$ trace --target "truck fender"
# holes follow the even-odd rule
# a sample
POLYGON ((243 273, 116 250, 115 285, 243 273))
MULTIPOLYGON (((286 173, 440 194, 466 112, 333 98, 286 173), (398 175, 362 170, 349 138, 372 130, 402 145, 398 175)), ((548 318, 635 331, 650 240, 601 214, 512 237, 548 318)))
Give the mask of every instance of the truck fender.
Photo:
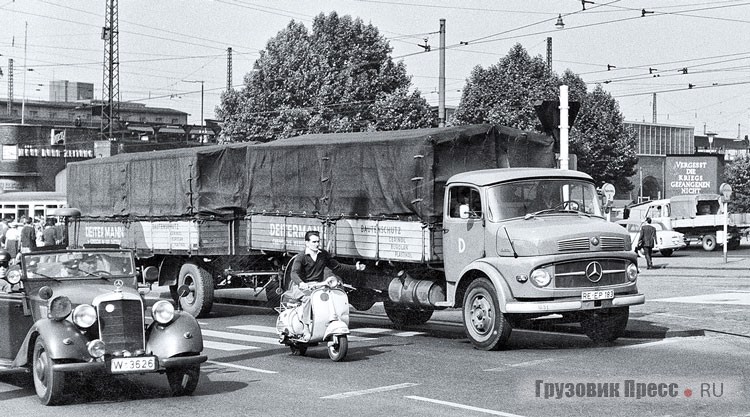
POLYGON ((67 320, 58 321, 49 319, 40 319, 30 328, 16 357, 13 364, 19 367, 29 365, 37 337, 43 338, 47 347, 47 352, 53 360, 65 359, 82 361, 86 361, 91 358, 87 350, 87 344, 90 340, 72 323, 67 320), (66 339, 70 343, 63 343, 66 339))
POLYGON ((465 290, 471 282, 479 275, 485 276, 490 280, 497 291, 500 311, 506 313, 506 303, 512 299, 512 293, 502 273, 492 265, 484 260, 476 260, 468 265, 461 271, 459 280, 456 283, 455 288, 457 289, 454 295, 454 303, 456 307, 461 307, 465 290))
POLYGON ((200 353, 203 349, 203 344, 202 333, 197 321, 194 317, 187 313, 180 311, 176 311, 174 320, 165 326, 154 321, 147 329, 146 351, 155 355, 161 358, 168 358, 182 354, 193 353, 200 353))

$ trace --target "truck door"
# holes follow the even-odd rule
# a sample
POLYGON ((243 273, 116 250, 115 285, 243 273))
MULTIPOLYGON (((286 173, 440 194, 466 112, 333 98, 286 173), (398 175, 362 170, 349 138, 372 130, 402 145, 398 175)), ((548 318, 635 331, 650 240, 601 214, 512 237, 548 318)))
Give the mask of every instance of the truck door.
POLYGON ((447 280, 453 282, 458 281, 458 275, 463 268, 471 262, 485 256, 485 233, 483 203, 479 189, 468 186, 452 186, 448 191, 444 213, 444 230, 443 243, 444 267, 447 280))

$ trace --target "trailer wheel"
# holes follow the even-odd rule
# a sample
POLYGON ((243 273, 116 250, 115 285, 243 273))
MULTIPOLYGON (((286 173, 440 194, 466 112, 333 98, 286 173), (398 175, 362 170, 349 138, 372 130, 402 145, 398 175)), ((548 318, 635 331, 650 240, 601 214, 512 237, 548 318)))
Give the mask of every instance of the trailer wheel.
POLYGON ((703 236, 702 241, 702 246, 705 251, 712 251, 716 248, 717 244, 717 240, 716 235, 712 234, 708 234, 703 236))
POLYGON ((739 248, 741 243, 741 240, 739 239, 730 239, 728 243, 728 249, 731 250, 735 250, 739 248))
POLYGON ((393 324, 396 329, 400 329, 406 326, 419 325, 426 323, 432 316, 434 310, 428 309, 413 309, 404 307, 389 300, 385 300, 383 303, 386 314, 393 324))
POLYGON ((588 312, 581 322, 581 327, 586 335, 594 342, 598 344, 611 342, 617 339, 624 333, 629 317, 629 307, 620 307, 588 312))
POLYGON ((511 334, 512 326, 508 317, 500 311, 497 293, 492 283, 486 278, 478 278, 469 284, 463 302, 463 321, 466 334, 476 348, 483 350, 498 350, 504 346, 511 334))
POLYGON ((177 286, 174 288, 178 288, 182 285, 186 285, 190 288, 190 292, 187 296, 176 299, 183 311, 195 317, 205 317, 211 310, 214 297, 213 289, 214 285, 212 276, 207 270, 191 263, 187 263, 182 265, 179 273, 177 286))
POLYGON ((662 256, 668 257, 672 255, 673 253, 673 249, 661 249, 660 252, 662 256))

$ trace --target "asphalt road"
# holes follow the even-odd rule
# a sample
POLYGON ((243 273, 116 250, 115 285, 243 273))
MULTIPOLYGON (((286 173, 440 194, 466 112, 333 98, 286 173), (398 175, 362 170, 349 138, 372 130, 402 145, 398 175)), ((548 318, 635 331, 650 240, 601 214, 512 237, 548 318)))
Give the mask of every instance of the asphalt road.
POLYGON ((642 271, 638 288, 648 296, 646 305, 633 307, 626 335, 609 346, 596 346, 572 325, 561 325, 552 317, 528 329, 514 329, 506 350, 491 352, 475 350, 462 333, 459 310, 439 311, 424 327, 395 330, 377 305, 367 312, 352 314, 352 338, 346 362, 332 363, 323 347, 311 348, 306 357, 290 356, 289 349, 278 344, 274 333, 275 315, 270 309, 218 304, 210 316, 201 320, 209 362, 204 365, 199 386, 194 396, 170 399, 165 375, 156 375, 93 379, 72 386, 70 404, 49 409, 39 405, 28 377, 0 378, 0 405, 7 416, 153 415, 166 416, 288 416, 292 415, 421 416, 643 416, 747 416, 749 411, 747 364, 750 359, 750 332, 747 319, 750 308, 750 245, 744 245, 724 262, 720 251, 710 253, 690 248, 667 258, 656 255, 653 262, 663 268, 642 271))

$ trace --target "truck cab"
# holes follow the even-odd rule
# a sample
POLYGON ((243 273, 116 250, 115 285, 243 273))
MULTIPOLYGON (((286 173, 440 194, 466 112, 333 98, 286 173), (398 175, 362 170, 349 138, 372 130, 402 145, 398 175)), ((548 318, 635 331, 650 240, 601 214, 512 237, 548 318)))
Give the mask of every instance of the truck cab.
POLYGON ((445 192, 443 226, 443 250, 448 302, 464 309, 464 322, 468 335, 479 348, 493 349, 503 344, 515 321, 557 313, 579 321, 587 335, 597 342, 609 342, 620 336, 627 323, 629 306, 645 303, 645 296, 639 293, 636 284, 638 272, 636 255, 627 249, 631 247, 630 236, 619 226, 606 221, 593 180, 586 174, 574 171, 539 168, 505 168, 475 171, 455 175, 448 180, 445 192))

